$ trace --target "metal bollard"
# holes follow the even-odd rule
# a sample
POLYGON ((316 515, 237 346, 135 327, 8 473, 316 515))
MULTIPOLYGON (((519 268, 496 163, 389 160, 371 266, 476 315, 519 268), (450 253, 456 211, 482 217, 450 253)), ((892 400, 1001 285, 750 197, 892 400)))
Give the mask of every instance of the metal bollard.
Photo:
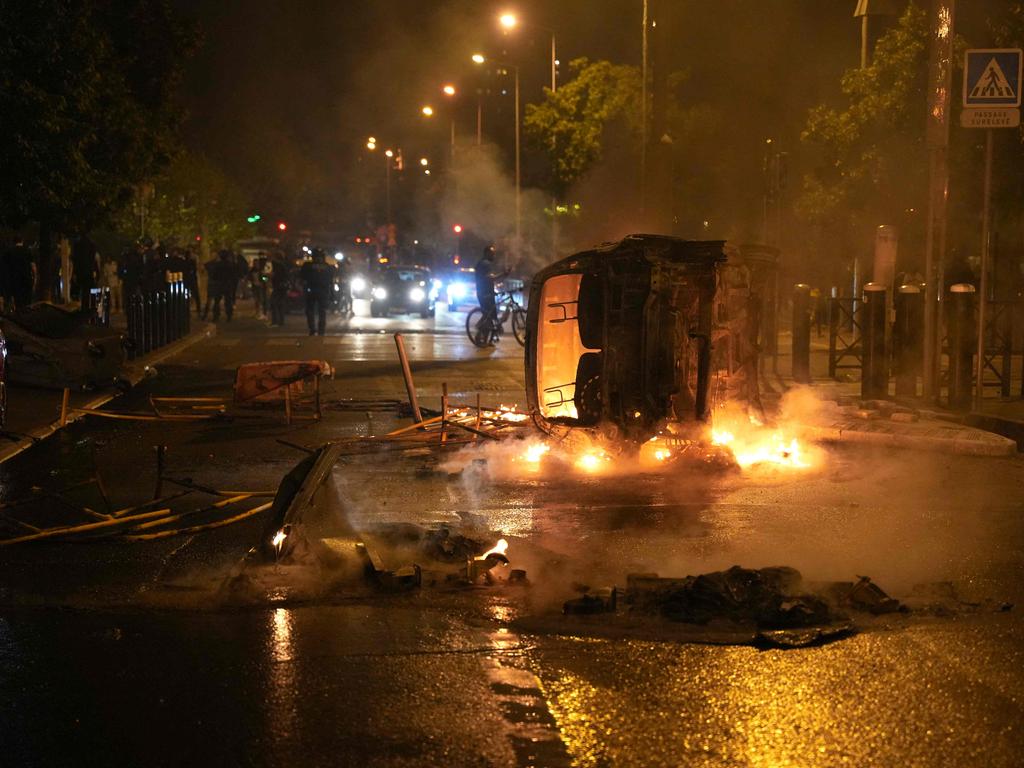
POLYGON ((972 398, 973 366, 975 337, 974 332, 975 286, 968 284, 955 284, 950 287, 950 300, 948 338, 949 350, 948 401, 950 407, 959 410, 969 410, 972 398))
POLYGON ((861 397, 867 399, 876 399, 888 397, 888 362, 886 356, 886 287, 881 284, 870 282, 863 286, 862 368, 861 377, 861 397))
POLYGON ((792 378, 799 383, 807 384, 811 382, 810 372, 810 285, 799 283, 794 286, 792 298, 792 340, 791 344, 792 358, 792 378))
POLYGON ((895 394, 899 397, 917 397, 917 383, 923 362, 922 356, 923 314, 923 294, 919 285, 900 285, 895 296, 895 324, 893 336, 895 348, 894 356, 896 368, 895 383, 895 394))
POLYGON ((142 343, 140 353, 146 354, 153 350, 154 330, 154 315, 153 294, 147 290, 140 298, 141 331, 142 343))
POLYGON ((135 295, 129 295, 125 297, 125 304, 124 309, 126 317, 127 327, 127 337, 129 341, 127 352, 127 358, 132 361, 136 356, 136 352, 139 341, 136 307, 137 304, 135 295))

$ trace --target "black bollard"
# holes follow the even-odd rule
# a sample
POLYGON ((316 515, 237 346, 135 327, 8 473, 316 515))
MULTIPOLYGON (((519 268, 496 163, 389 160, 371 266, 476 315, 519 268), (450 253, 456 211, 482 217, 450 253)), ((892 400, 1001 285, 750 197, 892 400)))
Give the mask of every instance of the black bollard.
POLYGON ((895 324, 893 336, 895 351, 894 355, 896 368, 895 383, 895 394, 899 397, 917 397, 917 384, 922 365, 923 303, 923 294, 920 286, 915 284, 899 286, 895 298, 895 324))
POLYGON ((129 360, 135 359, 139 343, 139 329, 137 311, 137 298, 133 293, 124 298, 125 303, 124 310, 126 315, 127 327, 127 335, 129 342, 127 350, 127 356, 129 360))
POLYGON ((153 292, 147 291, 140 296, 141 331, 142 341, 141 354, 146 354, 153 350, 154 332, 154 309, 153 292))
POLYGON ((801 283, 794 285, 792 299, 792 378, 799 383, 807 384, 811 382, 810 372, 810 285, 801 283))
POLYGON ((970 407, 972 399, 974 333, 975 287, 969 284, 955 284, 950 287, 949 303, 950 301, 948 337, 949 359, 948 400, 950 408, 967 411, 970 407))
POLYGON ((863 399, 879 399, 888 397, 888 362, 886 356, 886 287, 881 284, 870 282, 863 286, 862 359, 861 394, 863 399))

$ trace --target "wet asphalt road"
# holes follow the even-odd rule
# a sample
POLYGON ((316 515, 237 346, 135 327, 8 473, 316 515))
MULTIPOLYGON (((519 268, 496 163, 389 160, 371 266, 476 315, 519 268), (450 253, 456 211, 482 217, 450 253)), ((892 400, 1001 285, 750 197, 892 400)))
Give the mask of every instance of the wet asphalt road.
MULTIPOLYGON (((558 468, 533 474, 504 473, 500 448, 483 465, 460 453, 442 470, 431 457, 347 459, 334 470, 340 517, 363 531, 391 523, 435 524, 509 538, 512 567, 526 568, 533 585, 389 594, 352 590, 310 597, 308 575, 283 567, 265 578, 279 590, 268 602, 226 608, 215 588, 260 533, 261 518, 200 535, 132 545, 104 542, 11 548, 0 551, 0 753, 9 765, 438 765, 1017 766, 1022 749, 1024 641, 1019 611, 1024 593, 1024 461, 832 449, 822 467, 797 475, 714 471, 703 465, 680 466, 665 474, 580 477, 558 468), (951 581, 968 605, 941 615, 899 615, 860 621, 860 633, 822 647, 786 651, 675 642, 648 625, 636 631, 558 615, 575 584, 621 584, 629 572, 695 573, 733 565, 793 565, 815 580, 869 575, 892 594, 907 596, 921 582, 951 581)), ((444 380, 456 400, 482 394, 485 402, 522 402, 521 351, 509 338, 495 350, 475 351, 460 332, 461 316, 440 312, 437 321, 357 318, 322 339, 306 338, 297 315, 283 333, 244 317, 167 365, 125 408, 148 394, 221 394, 229 391, 235 365, 245 361, 323 357, 338 368, 324 398, 404 397, 389 330, 405 329, 422 402, 437 400, 444 380)), ((168 474, 222 487, 270 488, 302 456, 276 440, 312 445, 339 435, 379 433, 402 422, 391 413, 329 409, 323 423, 286 426, 267 415, 223 425, 80 424, 4 467, 0 482, 8 500, 33 483, 62 486, 98 467, 115 501, 128 503, 153 492, 152 445, 168 444, 168 474)), ((381 548, 388 568, 404 564, 397 553, 381 548)))

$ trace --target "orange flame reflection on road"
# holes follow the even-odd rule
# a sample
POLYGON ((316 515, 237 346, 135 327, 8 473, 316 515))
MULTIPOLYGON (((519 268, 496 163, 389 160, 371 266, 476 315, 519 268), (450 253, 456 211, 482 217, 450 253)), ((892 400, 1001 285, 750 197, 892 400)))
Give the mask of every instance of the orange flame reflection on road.
POLYGON ((812 465, 796 438, 788 438, 778 431, 774 431, 752 425, 743 429, 733 425, 726 429, 711 429, 712 444, 727 448, 733 455, 738 465, 743 468, 764 464, 795 468, 808 468, 812 465))

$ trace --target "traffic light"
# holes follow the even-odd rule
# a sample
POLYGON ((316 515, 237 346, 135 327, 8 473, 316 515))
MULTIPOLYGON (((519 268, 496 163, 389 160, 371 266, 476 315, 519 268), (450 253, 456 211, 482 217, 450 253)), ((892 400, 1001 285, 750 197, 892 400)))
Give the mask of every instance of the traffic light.
POLYGON ((453 229, 453 232, 460 235, 463 230, 462 226, 459 224, 455 224, 452 229, 453 229))
POLYGON ((282 232, 286 231, 287 229, 287 225, 285 222, 281 221, 277 223, 277 229, 282 232))
POLYGON ((254 214, 247 217, 248 223, 256 223, 261 220, 261 216, 258 214, 254 214))

